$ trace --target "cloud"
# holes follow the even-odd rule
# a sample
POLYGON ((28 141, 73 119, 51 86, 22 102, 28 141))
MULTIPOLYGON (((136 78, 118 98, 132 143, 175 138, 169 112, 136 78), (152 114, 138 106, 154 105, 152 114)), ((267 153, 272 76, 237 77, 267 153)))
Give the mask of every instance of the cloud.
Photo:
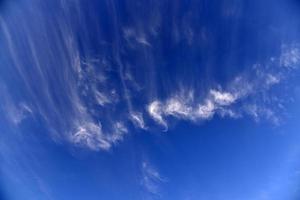
POLYGON ((148 111, 150 115, 156 122, 165 127, 168 127, 168 125, 165 118, 171 116, 180 119, 188 120, 193 121, 198 121, 208 119, 212 117, 219 109, 223 108, 223 115, 224 113, 224 108, 233 104, 234 104, 237 99, 236 95, 229 92, 220 91, 215 89, 211 89, 206 97, 202 102, 204 103, 198 102, 202 100, 195 100, 194 95, 193 97, 193 92, 189 92, 187 98, 181 93, 174 95, 163 102, 157 100, 152 102, 148 106, 148 111))
POLYGON ((195 88, 191 91, 188 89, 182 89, 178 91, 173 91, 173 94, 168 97, 164 100, 156 100, 149 103, 147 109, 150 116, 153 120, 164 127, 168 127, 168 120, 171 116, 176 119, 197 122, 210 119, 217 114, 222 117, 240 118, 244 115, 249 115, 254 118, 255 121, 259 121, 262 119, 266 119, 274 124, 280 124, 280 116, 277 116, 277 106, 282 104, 277 102, 279 97, 274 98, 269 92, 273 86, 277 85, 283 82, 286 78, 285 70, 280 69, 282 64, 287 67, 295 66, 300 60, 300 55, 297 49, 292 46, 285 46, 283 53, 278 57, 281 59, 271 59, 271 62, 263 64, 254 64, 251 69, 238 75, 225 85, 206 89, 207 93, 198 97, 194 95, 200 92, 195 88), (189 91, 184 93, 183 91, 189 91))
MULTIPOLYGON (((255 64, 252 69, 238 74, 233 80, 220 85, 209 81, 204 83, 205 87, 199 87, 198 82, 192 86, 183 80, 181 91, 176 89, 176 84, 171 85, 162 99, 158 98, 160 91, 159 87, 166 89, 164 84, 182 78, 180 73, 169 79, 166 75, 161 82, 156 80, 160 78, 159 66, 167 61, 154 47, 161 47, 160 33, 163 17, 161 13, 163 6, 156 5, 148 17, 148 23, 143 23, 145 18, 141 21, 133 15, 134 21, 130 26, 115 19, 111 31, 117 34, 112 34, 111 39, 105 40, 101 24, 89 17, 96 17, 98 12, 88 15, 77 11, 76 4, 71 3, 57 8, 63 15, 46 15, 39 4, 30 5, 30 9, 25 9, 20 15, 14 16, 7 15, 7 18, 0 17, 0 28, 3 34, 2 55, 6 63, 2 64, 12 67, 2 68, 3 72, 13 74, 11 82, 5 94, 0 96, 1 108, 11 123, 17 126, 30 116, 40 117, 46 128, 61 138, 82 146, 95 150, 108 150, 123 139, 128 132, 128 123, 133 123, 135 128, 149 130, 148 124, 149 117, 167 131, 169 120, 173 119, 197 122, 211 119, 215 116, 228 117, 240 117, 247 114, 258 120, 262 117, 276 121, 276 113, 271 102, 269 106, 262 105, 267 101, 271 101, 268 92, 271 87, 280 84, 284 79, 286 69, 295 69, 300 63, 300 49, 298 44, 282 45, 281 54, 273 57, 270 63, 255 64), (91 22, 88 27, 84 28, 79 33, 77 25, 70 24, 74 19, 91 22), (16 88, 26 95, 14 94, 16 88), (123 27, 120 34, 119 27, 123 27), (33 9, 37 12, 28 12, 33 9), (30 19, 36 19, 33 23, 30 19), (132 59, 132 55, 137 56, 132 59)), ((178 29, 178 40, 182 46, 186 42, 191 45, 196 42, 197 31, 190 24, 192 15, 183 21, 182 25, 174 23, 173 29, 178 29)), ((212 76, 206 80, 213 80, 212 76)))
POLYGON ((76 127, 76 131, 71 135, 71 141, 76 144, 83 146, 86 146, 93 150, 103 149, 106 150, 110 149, 111 145, 106 139, 103 134, 101 124, 97 125, 93 123, 83 123, 85 124, 81 124, 76 127))
POLYGON ((17 105, 16 106, 10 103, 5 105, 8 106, 5 108, 6 112, 6 114, 8 118, 14 125, 18 125, 24 120, 33 114, 33 112, 30 107, 23 102, 17 105))
POLYGON ((133 112, 130 114, 130 118, 135 126, 138 128, 145 129, 147 129, 144 121, 143 116, 141 112, 133 112))
POLYGON ((153 119, 158 123, 166 128, 167 128, 167 124, 163 118, 164 107, 163 106, 161 102, 156 100, 152 102, 147 106, 147 108, 148 112, 153 119))
POLYGON ((141 171, 142 171, 141 183, 145 190, 152 195, 160 197, 161 196, 160 191, 160 187, 162 183, 166 182, 166 179, 161 176, 157 169, 154 168, 149 162, 145 161, 142 162, 142 167, 141 171))
POLYGON ((111 103, 110 99, 104 94, 98 91, 94 91, 95 98, 98 104, 102 106, 106 106, 104 105, 107 104, 111 103))
MULTIPOLYGON (((47 18, 39 8, 35 13, 22 13, 29 15, 26 17, 35 18, 35 15, 42 15, 36 21, 28 26, 13 26, 11 22, 4 19, 0 18, 0 29, 3 30, 6 43, 7 50, 5 54, 12 62, 11 71, 15 72, 16 80, 16 82, 21 82, 18 89, 24 94, 19 101, 20 96, 14 94, 10 89, 15 88, 12 84, 8 85, 7 93, 1 97, 10 97, 3 106, 8 119, 15 125, 19 124, 30 115, 34 115, 41 118, 41 122, 53 137, 54 140, 60 139, 69 141, 77 145, 95 150, 108 150, 114 145, 123 139, 124 135, 128 132, 125 118, 127 113, 122 108, 120 101, 124 100, 124 90, 119 87, 120 83, 115 76, 119 66, 113 66, 112 62, 105 53, 98 55, 92 55, 89 53, 91 45, 87 43, 81 44, 74 34, 74 27, 64 25, 72 16, 65 10, 60 10, 66 14, 65 18, 54 17, 57 21, 56 28, 50 31, 46 31, 47 18), (45 36, 36 37, 33 36, 41 32, 46 33, 45 40, 39 39, 45 36), (18 41, 23 41, 22 46, 18 41), (26 56, 21 56, 26 51, 26 56), (37 27, 42 30, 37 31, 37 27), (39 26, 42 24, 46 26, 39 26)), ((28 24, 28 18, 18 18, 18 24, 28 24)), ((78 35, 84 42, 89 40, 85 32, 78 35)), ((84 17, 79 13, 73 13, 80 18, 84 17)), ((141 118, 135 118, 139 120, 139 125, 143 125, 141 118)), ((13 78, 11 82, 15 81, 13 78)))
POLYGON ((95 124, 97 123, 89 122, 83 122, 82 124, 78 124, 76 128, 75 132, 71 133, 71 139, 70 137, 71 142, 72 142, 80 146, 84 146, 88 147, 93 150, 108 150, 113 146, 111 145, 115 144, 123 139, 124 135, 127 133, 127 129, 122 123, 118 122, 114 124, 114 128, 112 133, 108 134, 103 132, 102 126, 101 123, 95 124))
POLYGON ((266 83, 268 86, 280 83, 280 77, 276 76, 272 74, 267 74, 266 79, 266 83))
POLYGON ((141 44, 139 45, 151 47, 151 45, 149 41, 147 39, 145 33, 144 34, 142 30, 136 30, 133 28, 123 28, 123 34, 125 39, 131 47, 136 47, 136 44, 141 44))
POLYGON ((299 66, 300 62, 300 50, 297 44, 295 44, 291 46, 287 45, 282 45, 280 60, 280 65, 287 68, 295 68, 299 66))
POLYGON ((199 104, 197 109, 196 110, 196 114, 197 118, 203 119, 207 119, 212 117, 214 114, 216 108, 214 103, 210 100, 205 100, 207 101, 203 104, 199 104))
POLYGON ((114 122, 113 129, 113 133, 111 134, 107 134, 108 141, 109 141, 114 144, 122 140, 123 140, 124 136, 124 135, 128 133, 128 130, 126 126, 121 122, 116 122, 115 124, 114 122))
POLYGON ((30 105, 24 102, 18 102, 13 99, 7 90, 7 88, 3 85, 1 86, 0 87, 0 93, 1 97, 0 102, 0 110, 9 122, 16 126, 20 125, 24 119, 31 117, 34 114, 32 109, 30 105))
POLYGON ((236 99, 236 97, 232 94, 228 92, 222 92, 212 89, 211 91, 210 89, 210 94, 211 94, 215 103, 220 105, 223 106, 229 105, 233 103, 236 99))
POLYGON ((184 118, 189 117, 192 108, 183 100, 183 99, 174 97, 169 99, 168 99, 164 106, 163 114, 168 115, 174 116, 180 118, 184 118))
POLYGON ((252 116, 255 121, 257 122, 264 118, 272 122, 273 124, 278 125, 280 124, 280 118, 276 115, 275 111, 265 106, 264 106, 257 104, 248 104, 250 105, 245 105, 245 112, 251 116, 252 116))

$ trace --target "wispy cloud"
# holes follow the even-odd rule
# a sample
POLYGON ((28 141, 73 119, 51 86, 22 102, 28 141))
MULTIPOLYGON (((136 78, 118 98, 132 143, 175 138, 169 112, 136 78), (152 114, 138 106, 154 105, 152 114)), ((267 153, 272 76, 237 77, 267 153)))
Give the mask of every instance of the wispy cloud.
POLYGON ((263 118, 275 124, 279 124, 281 116, 277 115, 275 105, 278 103, 274 101, 273 106, 264 105, 267 97, 270 105, 271 99, 277 100, 279 98, 272 98, 268 92, 272 87, 281 83, 285 78, 285 71, 280 69, 282 65, 295 68, 298 62, 298 55, 300 58, 300 52, 293 47, 289 48, 286 45, 285 49, 279 57, 281 59, 273 59, 269 63, 263 64, 254 64, 250 71, 248 71, 237 76, 230 82, 223 86, 224 89, 220 86, 207 90, 207 94, 202 97, 196 97, 194 94, 200 93, 195 89, 193 90, 185 89, 189 92, 176 91, 169 97, 164 100, 155 100, 149 103, 147 107, 148 113, 154 121, 166 128, 168 128, 168 118, 172 117, 181 120, 186 120, 196 122, 210 119, 216 114, 222 117, 230 117, 234 118, 241 117, 246 114, 252 116, 256 122, 263 118))
POLYGON ((71 142, 72 142, 80 146, 87 147, 88 147, 93 150, 108 150, 113 146, 111 145, 115 144, 123 139, 124 135, 127 133, 127 129, 122 123, 118 122, 114 125, 111 133, 104 133, 102 127, 101 123, 96 124, 92 122, 84 122, 82 123, 77 126, 75 131, 71 133, 71 137, 70 138, 71 142))
POLYGON ((146 129, 147 129, 147 128, 144 121, 143 116, 144 115, 140 112, 132 112, 130 117, 133 123, 137 128, 146 129))
MULTIPOLYGON (((124 138, 131 124, 138 129, 151 130, 151 120, 163 127, 166 132, 172 119, 197 122, 211 119, 215 116, 228 117, 241 117, 246 114, 252 116, 256 121, 265 118, 275 121, 279 121, 271 101, 268 91, 285 80, 285 73, 296 69, 300 62, 300 49, 298 44, 286 44, 281 46, 281 55, 275 55, 270 59, 270 63, 264 63, 254 64, 252 68, 236 75, 232 80, 222 84, 212 83, 210 77, 200 88, 198 83, 194 85, 181 80, 182 88, 176 90, 176 75, 170 79, 164 76, 162 82, 155 80, 160 78, 159 69, 154 66, 163 62, 154 47, 161 45, 159 32, 163 16, 160 10, 164 7, 157 4, 147 18, 147 26, 137 17, 133 17, 136 21, 131 24, 122 24, 113 10, 112 40, 104 40, 101 24, 97 23, 79 10, 79 4, 70 4, 62 3, 57 10, 63 14, 53 16, 45 14, 38 3, 29 9, 25 6, 24 12, 10 18, 0 18, 0 26, 3 38, 3 56, 11 68, 5 72, 14 74, 12 82, 16 82, 23 95, 12 94, 11 90, 16 88, 13 83, 7 83, 7 92, 2 95, 1 106, 5 112, 5 116, 16 126, 30 116, 40 117, 48 130, 63 139, 94 150, 108 150, 124 138), (90 26, 78 33, 78 28, 71 23, 76 17, 82 25, 86 21, 90 21, 90 26), (161 96, 160 87, 168 91, 161 96), (127 58, 137 54, 136 59, 127 58), (171 82, 170 86, 164 86, 166 82, 171 82), (91 31, 95 37, 91 40, 91 31), (37 12, 29 12, 33 8, 37 12), (37 20, 31 22, 32 17, 37 20), (263 104, 268 101, 268 106, 263 104)), ((190 23, 192 18, 188 17, 183 20, 182 25, 174 23, 173 30, 172 42, 187 42, 190 46, 196 42, 198 33, 190 23)), ((208 33, 205 29, 205 36, 202 40, 209 40, 208 33)))
POLYGON ((7 120, 14 125, 17 126, 24 120, 29 117, 33 116, 33 111, 30 105, 24 102, 16 102, 11 96, 8 92, 6 87, 3 85, 1 86, 0 87, 0 93, 1 97, 0 102, 0 111, 2 111, 7 120))
POLYGON ((142 185, 148 193, 157 197, 161 197, 161 184, 166 182, 166 179, 161 176, 161 175, 156 168, 147 161, 143 161, 142 163, 141 170, 142 173, 141 182, 142 185))
POLYGON ((281 50, 281 55, 279 59, 280 59, 280 65, 287 68, 294 68, 299 66, 300 64, 300 49, 298 44, 293 44, 292 46, 283 44, 281 50))
POLYGON ((131 47, 135 47, 137 44, 145 46, 151 47, 151 45, 149 41, 147 40, 146 35, 146 34, 141 31, 143 30, 137 30, 133 28, 124 28, 123 31, 125 40, 126 40, 131 47))
POLYGON ((157 122, 167 128, 167 124, 163 118, 164 107, 160 101, 154 100, 156 101, 151 102, 147 107, 147 109, 151 117, 157 122))
POLYGON ((219 109, 224 108, 234 103, 236 100, 235 94, 232 94, 228 92, 219 91, 214 89, 208 91, 209 92, 206 98, 200 102, 193 97, 193 92, 189 92, 190 95, 187 97, 179 95, 175 95, 163 102, 157 101, 158 100, 151 102, 148 106, 148 111, 150 116, 157 122, 167 128, 168 127, 167 122, 165 118, 171 116, 180 119, 195 121, 203 120, 211 118, 219 109))
POLYGON ((102 149, 106 150, 110 149, 111 145, 106 139, 103 133, 102 132, 102 128, 101 124, 97 125, 93 123, 84 123, 86 124, 79 125, 76 129, 74 133, 72 133, 71 137, 71 141, 76 144, 83 146, 84 145, 94 150, 102 149))
POLYGON ((222 92, 212 89, 214 90, 210 90, 210 94, 211 94, 215 103, 222 106, 230 105, 230 104, 234 103, 237 97, 235 97, 235 94, 231 94, 230 92, 222 92))

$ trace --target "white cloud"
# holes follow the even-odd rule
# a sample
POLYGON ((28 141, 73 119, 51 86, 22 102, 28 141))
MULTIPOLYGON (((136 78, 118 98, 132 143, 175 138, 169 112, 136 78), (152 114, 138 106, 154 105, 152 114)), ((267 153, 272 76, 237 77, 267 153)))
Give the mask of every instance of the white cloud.
POLYGON ((147 46, 151 46, 151 45, 147 40, 145 35, 139 35, 136 39, 139 43, 147 46))
POLYGON ((150 42, 147 40, 146 35, 141 29, 137 30, 133 28, 123 28, 123 32, 125 40, 133 47, 136 45, 133 43, 137 43, 140 44, 144 46, 151 46, 150 42))
MULTIPOLYGON (((180 120, 186 120, 194 122, 211 119, 213 116, 217 115, 224 117, 239 118, 246 114, 252 116, 257 121, 265 119, 276 125, 280 123, 280 118, 276 113, 276 108, 273 107, 282 103, 277 104, 278 98, 268 95, 268 91, 275 85, 281 83, 285 76, 284 71, 277 68, 280 64, 279 60, 273 59, 271 62, 264 65, 259 64, 255 64, 251 70, 239 75, 226 85, 225 84, 226 90, 222 90, 220 86, 208 90, 207 94, 199 98, 195 98, 194 92, 184 94, 182 91, 189 91, 187 90, 180 90, 174 94, 162 101, 157 100, 149 103, 148 110, 151 117, 158 123, 167 127, 168 125, 168 117, 173 117, 180 120), (277 69, 272 68, 275 62, 277 69)), ((294 56, 292 60, 285 60, 285 63, 290 62, 294 64, 298 63, 297 53, 298 51, 294 49, 286 52, 290 52, 289 56, 294 56)))
POLYGON ((280 77, 278 76, 276 76, 272 74, 267 74, 266 78, 266 82, 267 86, 274 85, 274 84, 278 84, 280 81, 280 77))
POLYGON ((278 125, 282 122, 278 116, 277 117, 274 111, 267 107, 261 105, 255 104, 248 104, 250 105, 245 105, 245 112, 247 113, 257 122, 261 121, 262 119, 266 119, 272 122, 273 124, 278 125))
POLYGON ((125 125, 121 122, 117 122, 113 125, 114 129, 113 127, 113 133, 109 134, 107 134, 107 139, 110 143, 115 144, 120 141, 123 140, 124 136, 124 135, 128 133, 128 130, 125 125))
POLYGON ((222 110, 222 116, 224 116, 224 108, 234 103, 237 99, 233 93, 227 92, 223 92, 213 89, 209 91, 207 97, 202 101, 205 103, 198 103, 201 100, 195 101, 193 96, 191 96, 192 92, 189 92, 187 97, 178 94, 168 99, 163 103, 158 101, 154 101, 150 103, 148 107, 148 111, 151 117, 157 122, 162 125, 166 127, 168 126, 165 117, 172 116, 178 119, 182 119, 186 120, 195 121, 203 120, 211 118, 214 114, 220 110, 222 110))
POLYGON ((164 107, 164 114, 166 115, 170 115, 181 118, 181 117, 184 118, 189 117, 192 108, 185 102, 182 99, 178 98, 172 98, 168 99, 164 107))
POLYGON ((14 100, 8 92, 6 87, 2 86, 0 86, 0 93, 1 97, 0 102, 0 113, 2 109, 3 114, 7 119, 9 122, 16 126, 20 124, 22 121, 31 116, 34 114, 32 109, 30 105, 24 102, 20 102, 20 103, 14 101, 14 100))
POLYGON ((122 123, 118 122, 114 124, 113 132, 108 134, 103 132, 102 126, 100 122, 98 124, 88 121, 84 121, 86 122, 83 122, 77 126, 75 131, 71 135, 71 142, 72 142, 80 146, 85 146, 93 150, 108 150, 113 146, 111 145, 115 144, 123 139, 125 133, 126 134, 127 133, 127 129, 122 123))
POLYGON ((196 114, 197 118, 203 119, 207 119, 212 117, 214 115, 215 109, 215 105, 211 100, 207 100, 205 104, 199 104, 197 109, 196 110, 196 114))
POLYGON ((24 120, 28 117, 33 114, 33 112, 31 108, 27 105, 24 103, 20 103, 20 104, 16 106, 16 107, 11 104, 9 105, 12 107, 8 108, 8 113, 7 114, 12 122, 16 125, 18 125, 24 120))
POLYGON ((134 125, 139 128, 144 129, 146 129, 146 127, 143 117, 142 113, 138 112, 133 112, 130 114, 130 118, 134 125))
POLYGON ((102 132, 102 128, 101 124, 97 125, 97 124, 91 122, 87 122, 87 123, 80 124, 77 128, 76 126, 76 130, 71 136, 71 140, 72 142, 81 146, 86 146, 93 150, 97 150, 101 149, 106 150, 110 149, 111 145, 109 141, 107 141, 103 133, 102 132))
MULTIPOLYGON (((124 38, 127 42, 123 49, 117 42, 113 44, 113 56, 103 48, 98 52, 90 51, 89 42, 81 44, 75 35, 72 26, 65 26, 73 17, 67 13, 65 17, 55 19, 57 23, 56 31, 48 31, 46 40, 31 37, 37 28, 33 26, 22 26, 16 29, 12 22, 8 23, 0 17, 0 25, 8 51, 4 56, 8 56, 14 65, 10 70, 16 72, 17 82, 22 82, 22 90, 26 96, 24 101, 29 103, 24 104, 14 99, 6 101, 0 99, 0 103, 7 102, 1 106, 6 111, 5 115, 14 124, 19 124, 30 115, 35 114, 42 117, 49 129, 54 129, 64 137, 71 138, 71 142, 97 150, 107 150, 123 139, 128 130, 124 121, 129 120, 138 128, 146 129, 143 112, 135 112, 135 103, 145 106, 143 101, 144 95, 132 93, 142 91, 151 94, 156 92, 144 90, 158 87, 154 81, 157 68, 151 68, 155 63, 156 53, 151 54, 152 49, 145 46, 151 46, 151 37, 147 32, 148 28, 158 31, 161 18, 155 15, 157 25, 144 28, 133 27, 123 29, 124 38), (134 65, 123 56, 128 47, 135 48, 145 48, 145 61, 142 57, 134 62, 136 73, 132 73, 127 65, 134 65), (150 79, 146 78, 152 84, 138 84, 141 79, 135 79, 134 75, 141 75, 137 65, 145 65, 149 67, 145 70, 150 79), (28 50, 26 58, 21 56, 24 49, 28 50), (120 119, 125 116, 129 117, 121 122, 120 119), (31 66, 30 70, 26 69, 27 63, 31 66), (24 41, 20 47, 18 41, 24 41), (97 120, 103 122, 103 128, 97 120), (124 101, 128 105, 124 107, 124 101), (94 108, 96 104, 101 105, 94 108)), ((224 90, 214 88, 192 88, 193 91, 203 89, 208 93, 197 96, 192 92, 185 93, 181 91, 191 91, 185 88, 179 91, 174 91, 165 99, 158 99, 149 103, 146 109, 151 118, 157 123, 168 129, 169 118, 197 121, 212 119, 215 115, 235 117, 246 111, 241 112, 237 109, 246 109, 242 106, 237 104, 247 104, 247 97, 259 100, 258 93, 281 81, 281 74, 269 69, 262 64, 256 66, 257 74, 247 71, 235 79, 230 83, 218 88, 225 88, 224 90)), ((272 64, 283 66, 280 70, 287 71, 283 68, 296 68, 300 63, 300 49, 298 44, 292 45, 282 45, 281 55, 271 59, 272 64)), ((257 118, 261 116, 271 119, 277 120, 273 110, 255 104, 257 108, 251 108, 247 113, 257 118)), ((42 32, 46 32, 47 22, 47 17, 40 13, 40 17, 38 22, 46 25, 40 28, 42 32)), ((185 29, 187 38, 193 38, 193 30, 185 29)), ((88 41, 88 31, 79 36, 84 41, 88 41)), ((104 46, 111 50, 110 41, 104 46)), ((78 15, 84 19, 83 15, 78 15)))
POLYGON ((148 105, 147 109, 150 115, 156 122, 160 124, 166 128, 168 127, 166 122, 165 121, 162 116, 164 111, 163 108, 164 110, 162 103, 156 100, 152 102, 148 105))
POLYGON ((210 94, 212 95, 214 102, 220 105, 224 106, 232 104, 236 99, 236 97, 232 94, 228 92, 222 92, 215 90, 210 90, 210 94))
POLYGON ((166 182, 165 178, 162 177, 158 171, 158 170, 153 167, 149 162, 145 161, 143 161, 142 164, 142 177, 141 184, 143 185, 147 192, 148 192, 153 195, 158 196, 160 196, 160 187, 161 183, 166 182))
POLYGON ((102 106, 103 106, 106 104, 112 103, 111 102, 108 97, 104 94, 98 91, 94 91, 95 98, 98 104, 102 106))
POLYGON ((280 65, 284 67, 290 68, 294 68, 298 66, 300 63, 300 49, 296 46, 298 45, 293 45, 292 47, 287 45, 283 45, 282 48, 282 52, 280 58, 280 65))

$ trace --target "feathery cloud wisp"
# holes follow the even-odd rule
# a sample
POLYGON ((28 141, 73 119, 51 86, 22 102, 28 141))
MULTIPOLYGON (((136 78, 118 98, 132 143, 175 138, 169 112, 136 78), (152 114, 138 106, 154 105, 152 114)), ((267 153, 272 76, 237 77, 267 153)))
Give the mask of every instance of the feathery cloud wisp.
POLYGON ((142 171, 141 183, 145 190, 152 195, 156 196, 160 196, 160 185, 165 182, 166 182, 165 177, 164 179, 158 171, 158 170, 153 167, 149 162, 145 161, 142 162, 142 166, 141 173, 142 171))

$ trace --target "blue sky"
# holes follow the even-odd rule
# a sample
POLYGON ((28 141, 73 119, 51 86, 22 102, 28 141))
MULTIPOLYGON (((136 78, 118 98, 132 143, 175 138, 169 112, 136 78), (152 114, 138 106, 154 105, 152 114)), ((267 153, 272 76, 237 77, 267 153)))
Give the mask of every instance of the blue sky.
POLYGON ((39 200, 43 199, 56 200, 80 199, 139 200, 300 200, 300 148, 299 144, 300 88, 299 70, 300 66, 300 3, 296 0, 261 1, 235 0, 226 1, 216 0, 149 1, 119 0, 48 0, 2 0, 0 4, 0 200, 39 200))

